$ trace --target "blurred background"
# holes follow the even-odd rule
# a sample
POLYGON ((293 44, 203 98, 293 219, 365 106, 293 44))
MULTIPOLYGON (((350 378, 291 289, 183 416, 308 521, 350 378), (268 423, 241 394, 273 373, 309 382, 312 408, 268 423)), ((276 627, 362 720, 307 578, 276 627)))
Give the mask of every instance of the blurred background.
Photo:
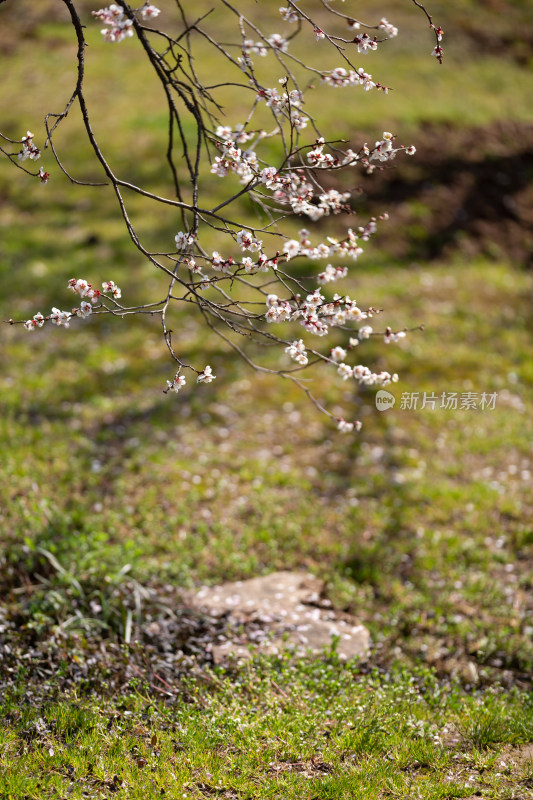
MULTIPOLYGON (((425 324, 400 347, 368 346, 368 364, 400 374, 394 410, 379 413, 371 390, 356 395, 344 385, 319 386, 319 395, 341 413, 349 409, 365 423, 358 438, 339 436, 290 382, 252 372, 206 333, 200 318, 182 310, 174 322, 181 349, 194 363, 211 364, 218 377, 214 385, 168 397, 161 392, 173 371, 156 322, 145 318, 92 320, 68 330, 46 328, 30 334, 19 326, 1 327, 0 512, 0 583, 6 618, 42 637, 62 626, 63 630, 122 635, 125 608, 132 602, 126 579, 157 590, 244 578, 278 569, 306 568, 326 579, 331 600, 364 620, 379 650, 413 660, 421 659, 447 674, 461 674, 474 659, 483 678, 512 681, 532 668, 531 579, 533 532, 532 326, 533 124, 532 116, 533 6, 511 0, 431 2, 428 9, 445 31, 443 66, 430 55, 434 42, 423 13, 408 1, 388 0, 376 12, 374 3, 352 3, 354 16, 374 24, 384 15, 401 33, 362 64, 392 89, 391 94, 331 92, 321 110, 355 146, 391 130, 402 144, 417 146, 416 157, 396 161, 393 169, 359 178, 358 214, 391 214, 354 270, 353 293, 363 304, 384 308, 391 327, 425 324), (401 393, 498 393, 494 410, 401 409, 401 393)), ((70 277, 117 281, 128 304, 160 296, 161 283, 131 245, 110 191, 73 186, 54 168, 49 151, 40 162, 53 176, 46 187, 0 161, 0 267, 2 319, 26 317, 71 303, 65 284, 70 277)), ((133 40, 108 46, 89 14, 96 5, 80 1, 87 27, 87 94, 98 138, 120 176, 164 191, 165 112, 133 40)), ((75 41, 62 3, 21 1, 0 6, 0 48, 5 66, 0 112, 3 133, 16 139, 31 129, 38 144, 44 141, 43 115, 62 110, 74 87, 75 41)), ((99 168, 86 143, 75 108, 57 132, 56 145, 72 175, 82 180, 99 180, 99 168)), ((170 242, 178 229, 174 215, 132 199, 132 214, 149 242, 170 242)), ((282 30, 282 26, 260 4, 265 30, 282 30)), ((237 98, 229 98, 228 121, 239 122, 237 98)), ((158 22, 165 27, 175 5, 165 2, 158 22)), ((221 19, 220 37, 229 36, 229 23, 221 19)), ((214 178, 205 191, 222 192, 214 178)))

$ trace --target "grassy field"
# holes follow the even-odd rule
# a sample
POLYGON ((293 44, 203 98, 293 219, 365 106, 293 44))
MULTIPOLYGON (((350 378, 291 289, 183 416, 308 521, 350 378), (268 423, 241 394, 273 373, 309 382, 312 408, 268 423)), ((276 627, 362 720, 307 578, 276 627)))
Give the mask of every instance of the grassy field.
MULTIPOLYGON (((368 346, 368 363, 400 374, 394 410, 377 412, 372 391, 355 394, 343 386, 317 387, 328 403, 355 408, 365 427, 357 439, 339 436, 289 381, 252 373, 208 335, 195 315, 183 312, 174 321, 185 353, 215 367, 217 383, 171 398, 160 391, 172 370, 155 319, 87 321, 76 330, 1 328, 0 511, 0 796, 13 800, 68 797, 269 798, 486 798, 517 800, 533 797, 532 617, 533 511, 533 353, 531 315, 532 274, 497 251, 493 257, 471 257, 464 241, 446 261, 394 260, 374 240, 359 263, 352 291, 362 302, 384 308, 391 326, 425 324, 403 347, 368 346), (181 614, 180 591, 279 569, 305 569, 324 579, 332 604, 355 615, 370 629, 373 645, 368 661, 343 664, 332 650, 317 660, 257 657, 247 665, 211 666, 200 645, 221 631, 181 614), (497 394, 494 410, 401 409, 402 392, 497 394)), ((382 13, 412 32, 374 68, 394 77, 389 97, 362 97, 338 122, 352 135, 390 128, 410 144, 426 122, 488 127, 504 116, 519 126, 530 121, 527 27, 531 11, 518 3, 440 3, 431 9, 450 37, 448 64, 440 69, 424 52, 432 47, 418 10, 396 2, 382 13)), ((36 186, 1 162, 0 243, 1 318, 23 317, 67 301, 66 281, 73 276, 117 280, 128 303, 159 296, 162 286, 130 246, 109 192, 80 190, 56 175, 47 187, 36 186)), ((97 132, 123 174, 161 188, 160 158, 165 126, 156 98, 126 44, 110 50, 99 42, 97 29, 88 29, 90 98, 102 110, 97 132), (132 98, 142 84, 146 94, 142 114, 132 98)), ((74 46, 60 19, 30 26, 16 46, 0 33, 11 74, 2 91, 3 131, 17 136, 64 102, 73 82, 67 68, 74 46)), ((74 114, 58 140, 77 176, 97 177, 74 114)), ((133 199, 133 213, 154 244, 175 234, 176 219, 133 199)))

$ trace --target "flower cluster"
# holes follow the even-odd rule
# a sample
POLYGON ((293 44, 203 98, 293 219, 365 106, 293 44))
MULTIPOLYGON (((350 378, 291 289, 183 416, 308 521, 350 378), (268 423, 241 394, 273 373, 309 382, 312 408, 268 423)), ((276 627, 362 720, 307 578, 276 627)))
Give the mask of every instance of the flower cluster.
POLYGON ((383 162, 393 159, 399 151, 403 151, 410 155, 414 155, 417 149, 413 146, 406 147, 402 146, 394 149, 393 145, 394 137, 392 133, 385 131, 383 134, 383 139, 376 142, 373 150, 369 155, 368 161, 376 160, 383 162))
POLYGON ((346 266, 342 267, 334 267, 330 264, 328 264, 323 272, 319 273, 317 277, 318 285, 323 285, 330 282, 343 278, 345 278, 348 272, 348 268, 346 266))
POLYGON ((211 366, 207 365, 203 370, 203 371, 198 374, 197 379, 197 383, 205 383, 207 384, 211 382, 216 379, 216 375, 212 374, 212 370, 211 366))
POLYGON ((48 318, 53 324, 67 328, 70 326, 70 320, 73 315, 72 312, 65 311, 61 311, 61 310, 53 306, 51 314, 48 318))
POLYGON ((306 350, 305 345, 302 339, 300 339, 292 342, 284 351, 295 361, 302 366, 308 365, 308 356, 306 350))
POLYGON ((39 169, 38 176, 40 179, 41 184, 45 185, 48 181, 50 177, 50 173, 46 172, 41 166, 39 169))
MULTIPOLYGON (((283 22, 298 24, 284 33, 267 33, 245 16, 239 16, 237 37, 223 41, 212 18, 202 17, 202 30, 194 24, 183 33, 146 37, 143 46, 170 102, 167 157, 178 200, 157 195, 109 176, 115 190, 123 183, 151 200, 179 207, 181 230, 168 243, 166 252, 158 252, 133 229, 136 247, 170 280, 161 300, 129 308, 118 303, 122 290, 112 281, 104 282, 100 291, 83 279, 71 279, 67 285, 77 296, 78 306, 67 312, 54 307, 47 317, 39 313, 22 324, 31 331, 49 322, 67 328, 74 317, 84 318, 96 313, 160 315, 165 339, 178 370, 163 390, 177 394, 186 383, 186 369, 193 371, 193 382, 209 384, 216 378, 210 365, 199 370, 182 360, 171 337, 167 311, 173 302, 195 303, 208 325, 226 338, 219 327, 229 328, 228 343, 266 340, 279 348, 283 366, 279 371, 300 385, 300 368, 322 366, 342 380, 368 386, 386 386, 399 376, 351 362, 350 354, 364 350, 369 340, 383 337, 386 344, 402 341, 407 331, 379 330, 373 318, 380 312, 349 297, 346 284, 329 285, 348 277, 348 263, 358 259, 382 216, 337 232, 334 239, 325 232, 312 242, 307 228, 287 235, 281 220, 298 215, 323 224, 331 215, 352 214, 352 192, 341 190, 356 183, 333 178, 328 185, 324 176, 351 167, 375 171, 402 151, 412 156, 416 148, 396 145, 394 135, 386 130, 373 146, 366 143, 354 151, 339 139, 338 132, 321 130, 320 110, 308 117, 301 88, 320 90, 317 79, 327 88, 356 87, 389 91, 361 67, 357 68, 349 59, 357 52, 365 55, 399 32, 384 16, 378 25, 366 25, 330 8, 331 2, 320 2, 320 15, 312 20, 313 8, 300 9, 299 0, 289 0, 278 10, 283 22), (191 45, 197 35, 232 67, 205 79, 192 65, 200 62, 191 45), (242 183, 221 202, 217 198, 200 198, 209 183, 209 170, 218 177, 235 176, 242 183), (237 86, 242 100, 250 99, 238 125, 223 114, 228 102, 224 87, 237 86), (331 50, 322 63, 308 65, 297 52, 298 37, 316 38, 318 51, 331 50), (248 197, 256 205, 257 217, 239 216, 240 201, 248 197), (321 353, 310 337, 324 337, 333 331, 339 344, 325 346, 321 353), (295 258, 324 262, 309 275, 305 265, 288 264, 295 258), (348 23, 348 34, 329 29, 326 14, 331 11, 332 22, 348 23), (287 322, 294 330, 288 336, 269 326, 287 322), (333 52, 343 57, 342 66, 334 68, 333 52), (260 68, 254 69, 252 58, 263 59, 260 68), (264 146, 274 136, 281 146, 264 146), (307 141, 301 132, 313 130, 307 141), (288 357, 297 364, 287 369, 288 357), (225 209, 233 203, 233 214, 225 209), (300 77, 307 70, 309 79, 300 77)), ((143 22, 159 16, 160 10, 148 0, 141 0, 137 9, 119 0, 93 12, 106 42, 119 42, 143 30, 143 22)), ((37 159, 40 154, 29 131, 23 140, 19 160, 37 159)), ((358 431, 362 424, 327 412, 341 432, 358 431)), ((441 61, 442 29, 435 27, 426 13, 436 38, 434 54, 441 61)), ((237 344, 236 349, 257 369, 253 355, 237 344)), ((42 167, 37 174, 44 184, 49 176, 42 167)), ((133 225, 121 207, 131 235, 133 225)), ((306 390, 319 409, 325 408, 306 390)), ((104 156, 93 142, 98 156, 104 156)))
POLYGON ((359 53, 364 54, 368 53, 371 50, 376 50, 378 44, 377 37, 372 38, 365 32, 358 35, 353 40, 356 45, 357 43, 357 49, 359 53))
POLYGON ((262 241, 257 240, 250 231, 244 230, 240 230, 236 236, 236 240, 239 245, 243 251, 248 250, 252 252, 256 252, 260 250, 262 246, 262 241))
POLYGON ((350 422, 346 421, 342 418, 340 418, 336 421, 338 422, 337 428, 340 432, 345 433, 350 433, 354 431, 360 431, 362 427, 362 423, 359 421, 350 422))
MULTIPOLYGON (((163 390, 165 393, 172 392, 177 394, 184 385, 186 385, 186 380, 185 376, 181 374, 181 366, 172 381, 168 380, 166 381, 167 387, 163 390)), ((207 365, 204 369, 197 374, 197 383, 210 383, 217 378, 214 374, 213 375, 211 366, 207 365)))
POLYGON ((292 8, 288 7, 280 7, 279 12, 283 20, 290 23, 298 21, 298 12, 292 8))
POLYGON ((172 381, 167 380, 167 388, 164 392, 173 392, 178 393, 181 387, 185 385, 186 381, 185 377, 178 372, 175 377, 172 381))
POLYGON ((37 160, 41 155, 40 151, 33 142, 34 134, 29 131, 21 138, 22 148, 18 155, 19 161, 24 161, 28 159, 33 160, 37 160))
POLYGON ((72 312, 66 311, 62 311, 55 307, 53 307, 49 316, 45 317, 40 313, 35 314, 33 318, 28 320, 24 323, 24 327, 28 330, 33 330, 37 327, 42 327, 45 321, 50 321, 57 326, 61 326, 68 328, 70 324, 70 320, 73 315, 86 316, 92 311, 90 304, 86 303, 90 310, 86 313, 81 313, 77 314, 78 310, 74 308, 72 312))
POLYGON ((386 34, 388 38, 395 38, 398 34, 398 28, 393 25, 387 21, 387 19, 383 17, 380 22, 378 26, 378 30, 382 31, 386 34))
POLYGON ((81 297, 87 297, 93 304, 97 303, 101 293, 99 290, 93 288, 91 284, 84 279, 77 279, 73 278, 68 281, 68 286, 73 292, 81 297))
POLYGON ((216 136, 220 139, 238 144, 242 144, 251 139, 253 135, 245 130, 245 126, 241 123, 236 125, 234 130, 229 126, 218 126, 216 130, 216 136))
MULTIPOLYGON (((309 233, 305 228, 300 231, 300 240, 291 239, 286 241, 282 247, 287 261, 298 256, 302 256, 314 260, 330 257, 335 254, 343 258, 348 257, 356 260, 363 252, 363 248, 359 245, 359 240, 366 242, 377 230, 376 218, 371 218, 365 226, 360 226, 357 231, 349 228, 345 239, 338 241, 328 236, 328 243, 322 243, 313 247, 308 237, 309 233)), ((387 219, 386 215, 382 215, 381 219, 387 219)))
POLYGON ((112 281, 107 281, 102 284, 104 294, 105 293, 111 293, 115 300, 121 298, 121 289, 112 281))
POLYGON ((42 327, 45 321, 44 317, 40 312, 34 315, 33 319, 28 320, 24 323, 24 327, 29 330, 33 330, 37 327, 42 327))
POLYGON ((247 273, 252 274, 258 272, 267 272, 271 269, 276 270, 278 266, 278 257, 276 256, 270 260, 264 253, 260 253, 256 263, 249 257, 243 257, 241 264, 247 273))
POLYGON ((396 343, 400 341, 406 337, 406 332, 404 331, 393 332, 390 327, 387 326, 384 336, 384 340, 385 344, 396 343))
POLYGON ((325 144, 324 138, 320 137, 316 142, 315 147, 307 152, 307 159, 310 165, 314 167, 326 168, 330 168, 335 165, 336 161, 334 157, 331 154, 323 152, 325 144))
POLYGON ((378 88, 388 94, 388 88, 378 83, 374 82, 371 75, 367 73, 361 68, 354 70, 348 70, 342 67, 338 67, 322 75, 322 82, 335 88, 340 88, 358 85, 363 86, 364 90, 368 91, 374 88, 378 88))
POLYGON ((268 37, 267 40, 272 49, 281 51, 282 52, 287 52, 288 46, 288 40, 277 32, 268 37))
POLYGON ((284 322, 291 319, 293 313, 293 309, 288 301, 279 299, 275 294, 268 295, 266 300, 267 310, 265 317, 266 321, 272 323, 284 322))
POLYGON ((363 365, 359 365, 352 367, 344 363, 339 363, 337 369, 337 371, 344 381, 353 378, 361 384, 367 386, 384 386, 388 385, 392 382, 397 382, 399 379, 396 373, 392 374, 386 371, 382 371, 378 373, 374 373, 367 367, 363 365))
MULTIPOLYGON (((92 15, 108 27, 101 30, 101 34, 106 42, 117 43, 125 39, 134 35, 133 26, 133 20, 127 17, 123 9, 113 2, 110 6, 92 12, 92 15)), ((156 17, 160 12, 158 8, 151 4, 145 3, 141 9, 140 14, 143 19, 148 19, 156 17)))
MULTIPOLYGON (((276 294, 269 294, 266 300, 267 310, 265 316, 266 321, 270 323, 277 323, 289 320, 297 321, 309 332, 319 336, 327 335, 330 327, 343 327, 350 323, 357 323, 363 321, 379 312, 372 308, 362 311, 349 296, 342 296, 335 294, 332 301, 327 302, 318 288, 303 300, 299 295, 294 295, 291 300, 280 300, 276 294)), ((372 333, 372 328, 364 325, 358 332, 359 339, 367 339, 372 333)), ((350 338, 350 347, 354 346, 359 342, 350 338)), ((336 351, 338 358, 340 351, 336 351)), ((334 356, 332 360, 339 360, 334 356)))
POLYGON ((281 96, 277 88, 260 88, 257 93, 258 100, 265 100, 267 106, 275 111, 280 111, 292 108, 300 108, 303 102, 303 95, 299 90, 295 89, 283 92, 281 96))
POLYGON ((193 245, 194 243, 194 237, 192 234, 179 231, 175 238, 176 246, 178 250, 182 250, 193 245))
POLYGON ((252 65, 253 63, 249 57, 251 54, 255 54, 261 56, 259 57, 264 57, 268 55, 268 48, 261 42, 255 42, 250 39, 245 39, 243 43, 243 52, 247 65, 252 65))
POLYGON ((96 11, 91 12, 93 16, 109 27, 101 30, 101 33, 105 41, 112 43, 119 42, 126 38, 134 36, 133 25, 133 21, 124 15, 124 11, 121 7, 115 4, 111 4, 110 6, 96 11))
POLYGON ((430 26, 434 31, 438 43, 437 46, 433 49, 432 54, 436 57, 438 61, 442 64, 444 50, 440 44, 442 40, 444 32, 441 26, 435 26, 431 21, 430 26))
POLYGON ((29 330, 33 330, 37 327, 42 327, 45 321, 49 321, 58 326, 69 327, 71 318, 74 316, 85 318, 92 314, 93 307, 99 300, 102 294, 111 294, 115 300, 121 297, 121 289, 112 281, 107 281, 102 284, 102 292, 92 287, 90 283, 84 279, 77 279, 73 278, 68 281, 67 287, 81 298, 85 298, 81 302, 79 307, 75 307, 70 311, 63 311, 55 307, 52 308, 50 315, 45 317, 40 313, 36 314, 32 319, 28 320, 24 323, 24 327, 29 330))
POLYGON ((141 11, 141 15, 143 19, 148 19, 157 17, 160 13, 159 9, 153 5, 146 2, 141 11))
MULTIPOLYGON (((224 143, 217 143, 222 155, 216 157, 211 166, 211 173, 215 174, 220 177, 226 177, 230 171, 234 173, 240 178, 241 182, 246 184, 257 175, 259 164, 257 156, 254 150, 250 149, 243 151, 230 139, 225 139, 224 143)), ((243 132, 237 137, 242 141, 250 137, 243 132)))

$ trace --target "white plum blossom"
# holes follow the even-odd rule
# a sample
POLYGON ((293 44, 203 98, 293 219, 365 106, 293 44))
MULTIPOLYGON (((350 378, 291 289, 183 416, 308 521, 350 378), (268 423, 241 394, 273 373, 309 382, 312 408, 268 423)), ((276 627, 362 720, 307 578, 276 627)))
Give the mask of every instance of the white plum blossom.
POLYGON ((18 154, 18 158, 20 161, 24 161, 28 159, 33 160, 37 160, 41 154, 39 148, 37 148, 33 141, 34 134, 29 131, 21 138, 22 148, 18 154))
POLYGON ((274 294, 268 295, 266 300, 267 310, 265 317, 266 321, 270 323, 277 323, 286 321, 291 318, 293 310, 288 301, 281 300, 274 294))
POLYGON ((288 42, 286 38, 277 33, 275 33, 266 39, 273 49, 278 50, 282 52, 287 52, 288 46, 288 42))
POLYGON ((378 87, 386 93, 388 88, 374 82, 371 75, 367 73, 361 68, 354 70, 348 70, 342 67, 338 67, 327 73, 323 73, 322 81, 328 85, 337 88, 350 86, 361 85, 365 91, 378 87))
POLYGON ((376 50, 378 42, 376 36, 371 40, 370 36, 365 32, 356 36, 353 41, 357 44, 357 48, 358 52, 362 54, 366 54, 370 50, 376 50))
POLYGON ((384 341, 386 344, 395 343, 400 341, 407 336, 405 331, 392 332, 391 328, 387 326, 384 336, 384 341))
POLYGON ((226 261, 219 253, 218 251, 212 251, 211 265, 214 270, 221 270, 224 265, 225 265, 226 261))
POLYGON ((392 382, 397 382, 399 378, 396 373, 392 374, 386 371, 374 373, 367 367, 363 365, 358 365, 353 368, 353 377, 361 384, 369 386, 384 386, 388 385, 392 382))
POLYGON ((319 206, 324 209, 327 214, 332 213, 336 214, 343 210, 344 206, 343 206, 350 198, 350 192, 341 193, 334 189, 330 189, 319 196, 319 206))
POLYGON ((358 335, 360 340, 368 339, 372 333, 373 331, 372 327, 367 325, 358 330, 358 335))
POLYGON ((387 21, 387 19, 383 17, 380 22, 378 26, 378 30, 383 31, 389 38, 393 38, 397 36, 398 32, 398 28, 393 25, 387 21))
POLYGON ((262 42, 253 42, 253 40, 246 39, 243 44, 243 52, 247 57, 252 53, 264 57, 268 55, 268 50, 262 42))
POLYGON ((295 240, 289 240, 283 244, 283 251, 286 255, 287 261, 299 255, 301 247, 299 242, 295 240))
POLYGON ((176 246, 179 251, 193 245, 194 241, 194 236, 189 233, 184 233, 183 231, 179 231, 175 238, 176 246))
POLYGON ((280 7, 279 12, 283 20, 287 22, 294 22, 298 21, 298 15, 297 11, 292 8, 284 7, 280 7))
POLYGON ((97 302, 101 295, 100 291, 94 288, 84 279, 73 279, 68 280, 68 286, 73 292, 81 297, 86 297, 94 304, 97 302))
POLYGON ((303 340, 299 339, 292 342, 284 351, 295 361, 302 366, 308 365, 308 358, 305 346, 303 340))
POLYGON ((109 27, 101 30, 101 34, 106 42, 114 43, 122 41, 125 37, 131 37, 134 35, 133 26, 133 21, 125 15, 124 10, 116 4, 112 4, 108 7, 92 12, 93 16, 101 21, 109 27))
MULTIPOLYGON (((126 38, 134 36, 133 20, 129 18, 121 7, 113 3, 107 7, 92 12, 92 15, 109 27, 100 30, 105 42, 114 43, 122 41, 126 38)), ((139 12, 143 20, 154 18, 158 16, 160 11, 157 7, 149 3, 145 3, 139 12)))
POLYGON ((337 428, 340 432, 344 433, 348 433, 352 432, 354 428, 354 424, 350 422, 348 422, 343 419, 339 419, 338 422, 337 428))
POLYGON ((121 296, 121 289, 112 281, 102 282, 103 292, 106 293, 111 293, 115 299, 119 299, 121 296))
POLYGON ((216 156, 214 161, 211 167, 211 173, 216 175, 220 177, 226 177, 228 174, 231 167, 231 162, 221 157, 216 156))
POLYGON ((239 244, 242 250, 249 250, 255 252, 261 249, 262 242, 256 239, 251 232, 243 229, 238 232, 236 236, 237 243, 239 244))
POLYGON ((178 372, 175 377, 172 381, 167 380, 167 387, 166 392, 171 392, 178 393, 181 387, 186 384, 186 378, 178 372))
POLYGON ((309 119, 308 117, 301 113, 301 111, 297 109, 291 109, 291 113, 290 118, 291 118, 291 122, 295 129, 299 132, 305 129, 307 126, 309 119))
POLYGON ((335 362, 342 362, 346 358, 347 352, 344 348, 338 346, 330 349, 330 358, 335 362))
POLYGON ((346 277, 348 271, 346 267, 334 267, 330 264, 328 264, 324 272, 318 274, 317 279, 318 283, 322 285, 336 280, 342 278, 346 277))
POLYGON ((145 4, 141 10, 141 16, 145 19, 155 18, 160 14, 160 10, 152 4, 145 4))
POLYGON ((213 375, 211 366, 207 365, 202 372, 198 374, 197 381, 199 383, 211 383, 216 377, 216 375, 213 375))
POLYGON ((196 274, 202 274, 201 267, 197 263, 194 258, 190 257, 183 258, 183 264, 192 272, 196 274))
POLYGON ((216 130, 216 136, 222 139, 227 140, 233 140, 233 132, 231 127, 226 125, 227 126, 218 126, 216 130))
POLYGON ((348 380, 348 379, 353 377, 354 373, 353 368, 343 362, 338 365, 337 371, 344 381, 348 380))
MULTIPOLYGON (((261 88, 257 93, 258 100, 265 100, 267 106, 275 111, 291 108, 299 108, 303 102, 303 96, 301 92, 295 89, 280 95, 277 88, 261 88)), ((282 79, 282 83, 285 83, 285 79, 282 79)))
POLYGON ((31 320, 27 320, 24 324, 24 327, 29 330, 33 330, 37 327, 42 327, 45 321, 45 317, 40 313, 35 314, 31 320))
POLYGON ((92 304, 86 301, 82 301, 80 308, 76 309, 75 312, 78 317, 85 318, 89 316, 92 312, 92 304))
POLYGON ((62 311, 55 307, 53 307, 49 318, 53 324, 59 326, 63 326, 68 328, 70 324, 71 312, 66 311, 62 311))
POLYGON ((354 431, 360 431, 362 427, 362 423, 360 421, 348 422, 341 418, 337 419, 337 428, 339 432, 346 433, 350 433, 354 431))
POLYGON ((322 152, 326 143, 321 136, 316 142, 315 147, 307 153, 307 159, 310 165, 313 166, 323 168, 330 168, 335 165, 335 159, 331 154, 322 152))
POLYGON ((268 188, 273 190, 280 189, 284 185, 283 181, 276 168, 271 166, 263 169, 260 174, 261 182, 268 188))

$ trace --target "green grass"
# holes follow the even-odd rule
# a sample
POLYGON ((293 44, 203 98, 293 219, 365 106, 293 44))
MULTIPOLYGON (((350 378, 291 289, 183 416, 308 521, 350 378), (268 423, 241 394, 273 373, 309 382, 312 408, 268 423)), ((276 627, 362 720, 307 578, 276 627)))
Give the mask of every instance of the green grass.
MULTIPOLYGON (((533 668, 531 582, 533 531, 531 276, 503 258, 473 260, 460 255, 440 264, 390 263, 374 242, 355 270, 349 292, 362 303, 385 308, 386 322, 397 327, 423 323, 426 331, 410 335, 405 346, 361 345, 361 360, 400 374, 394 410, 379 414, 371 391, 355 394, 314 374, 315 391, 339 411, 360 416, 365 426, 358 438, 338 436, 290 382, 252 373, 206 333, 192 312, 177 313, 172 323, 188 358, 214 366, 218 382, 171 398, 161 392, 172 372, 156 320, 89 320, 68 331, 2 326, 0 449, 0 629, 16 653, 0 661, 0 679, 11 684, 0 714, 0 794, 13 800, 62 796, 372 798, 531 797, 531 706, 525 691, 533 668), (166 686, 120 647, 133 625, 132 652, 143 652, 135 637, 157 614, 178 606, 180 590, 284 569, 307 569, 324 579, 333 604, 358 616, 370 628, 373 644, 370 664, 342 664, 331 652, 315 662, 257 659, 250 665, 211 670, 195 660, 166 686), (401 410, 401 392, 453 392, 497 392, 494 411, 401 410), (96 676, 85 666, 101 645, 115 653, 96 676), (58 694, 73 664, 90 672, 62 698, 58 694), (63 653, 63 665, 51 676, 43 653, 48 646, 63 653), (22 659, 26 645, 41 647, 39 658, 22 659)), ((117 280, 127 303, 160 297, 163 286, 131 248, 108 190, 81 191, 56 175, 47 187, 35 186, 2 162, 0 261, 2 319, 27 316, 67 302, 66 282, 71 276, 117 280)), ((414 141, 417 127, 430 119, 460 126, 491 123, 504 113, 516 121, 525 119, 525 68, 511 58, 482 58, 473 50, 458 72, 462 49, 451 36, 446 68, 413 55, 408 45, 390 43, 395 92, 388 96, 359 96, 342 123, 350 132, 390 128, 414 141), (424 81, 411 91, 411 70, 419 71, 424 81)), ((105 48, 90 29, 89 98, 103 110, 97 135, 108 145, 125 135, 134 145, 115 149, 112 159, 125 175, 162 185, 158 149, 164 141, 164 122, 149 83, 143 117, 131 99, 140 84, 141 68, 126 47, 105 48), (106 92, 110 74, 119 100, 106 92)), ((60 109, 73 83, 64 64, 73 51, 63 27, 57 21, 37 31, 31 41, 32 59, 47 59, 47 87, 27 62, 27 42, 11 56, 12 75, 3 92, 3 117, 18 136, 46 111, 60 109)), ((74 114, 59 137, 76 176, 98 178, 74 114)), ((131 209, 152 242, 172 241, 177 218, 166 210, 154 220, 150 206, 133 197, 131 209)), ((473 8, 464 1, 449 11, 452 23, 473 8)), ((332 114, 344 94, 335 91, 324 111, 332 114)), ((448 3, 433 11, 447 30, 448 3)), ((428 35, 421 22, 416 47, 428 35)), ((269 352, 262 363, 279 364, 269 352)))
POLYGON ((234 680, 212 675, 209 686, 190 680, 180 686, 167 707, 154 701, 151 687, 133 679, 128 693, 115 702, 105 702, 99 709, 76 697, 35 706, 22 689, 6 699, 3 710, 11 728, 0 735, 1 789, 5 798, 85 797, 87 793, 120 797, 201 797, 374 798, 389 796, 440 799, 467 797, 480 788, 484 797, 531 797, 522 761, 523 744, 531 739, 533 720, 530 702, 518 693, 505 699, 500 696, 465 698, 457 687, 442 688, 427 671, 409 675, 395 670, 385 683, 377 672, 364 676, 355 665, 342 667, 332 656, 319 663, 260 662, 242 670, 234 680), (494 721, 479 738, 479 729, 489 714, 494 721), (472 721, 472 729, 463 730, 464 716, 472 721))

